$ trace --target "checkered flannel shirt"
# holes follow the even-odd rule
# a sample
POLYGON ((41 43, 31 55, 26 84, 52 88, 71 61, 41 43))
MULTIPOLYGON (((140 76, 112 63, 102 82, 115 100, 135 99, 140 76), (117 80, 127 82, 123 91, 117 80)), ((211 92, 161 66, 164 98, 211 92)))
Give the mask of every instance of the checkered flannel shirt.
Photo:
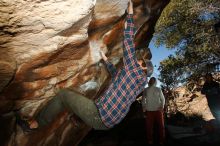
POLYGON ((110 128, 117 124, 125 117, 129 110, 131 105, 136 99, 136 97, 143 91, 145 84, 146 86, 147 79, 146 75, 141 68, 137 62, 137 60, 135 54, 135 48, 133 40, 134 38, 134 27, 133 16, 132 14, 128 14, 126 20, 127 24, 127 28, 124 31, 124 38, 123 45, 124 43, 123 52, 123 58, 124 66, 121 70, 117 71, 113 64, 109 63, 111 62, 106 61, 106 66, 112 77, 112 80, 109 86, 99 98, 95 100, 95 102, 101 116, 101 118, 106 127, 110 128))

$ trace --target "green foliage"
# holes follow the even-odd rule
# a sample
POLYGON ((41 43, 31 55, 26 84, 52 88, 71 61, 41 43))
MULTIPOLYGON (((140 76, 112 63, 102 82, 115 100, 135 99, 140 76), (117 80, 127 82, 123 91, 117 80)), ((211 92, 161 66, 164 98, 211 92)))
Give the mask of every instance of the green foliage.
POLYGON ((181 73, 183 69, 181 66, 183 66, 183 63, 181 58, 174 57, 173 55, 170 55, 168 58, 162 61, 160 67, 159 66, 160 74, 160 81, 165 84, 165 86, 170 88, 175 86, 176 85, 180 82, 182 81, 182 75, 181 73), (171 74, 172 72, 172 76, 171 74))
POLYGON ((176 53, 175 56, 169 56, 168 58, 161 62, 159 69, 161 72, 160 78, 161 82, 168 86, 172 87, 177 85, 178 83, 182 83, 191 79, 195 80, 207 71, 207 65, 214 62, 219 61, 220 55, 220 34, 217 34, 214 28, 214 24, 220 21, 220 4, 219 0, 171 0, 170 4, 165 8, 160 18, 157 23, 156 28, 155 34, 156 42, 155 40, 157 46, 164 45, 169 49, 176 49, 176 53))

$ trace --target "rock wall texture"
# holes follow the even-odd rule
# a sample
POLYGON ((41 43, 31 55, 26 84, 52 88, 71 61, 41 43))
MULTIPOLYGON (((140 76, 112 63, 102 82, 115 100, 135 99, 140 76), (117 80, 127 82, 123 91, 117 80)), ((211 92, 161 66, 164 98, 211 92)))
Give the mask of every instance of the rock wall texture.
MULTIPOLYGON (((21 114, 27 117, 33 117, 37 112, 47 101, 53 97, 58 89, 69 87, 85 95, 89 98, 94 99, 101 89, 105 86, 108 79, 108 74, 104 65, 100 62, 101 58, 99 54, 99 49, 103 50, 114 64, 119 64, 122 56, 122 33, 124 21, 128 0, 30 0, 0 0, 0 85, 0 126, 1 130, 0 137, 0 143, 7 146, 60 145, 77 145, 90 129, 82 121, 79 127, 75 127, 69 119, 67 113, 63 113, 50 125, 44 129, 28 134, 23 133, 21 129, 15 124, 15 119, 12 110, 20 109, 21 114)), ((148 59, 152 58, 150 51, 147 47, 154 31, 154 26, 164 7, 168 4, 169 0, 133 0, 135 9, 135 24, 138 29, 135 40, 137 48, 146 48, 148 51, 148 59)))

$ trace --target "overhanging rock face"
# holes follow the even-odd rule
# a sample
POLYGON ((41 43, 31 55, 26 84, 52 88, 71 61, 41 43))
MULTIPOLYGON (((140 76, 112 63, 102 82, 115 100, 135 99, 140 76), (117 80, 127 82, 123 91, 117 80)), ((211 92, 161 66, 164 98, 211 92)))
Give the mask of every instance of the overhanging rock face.
MULTIPOLYGON (((3 123, 4 130, 1 130, 4 136, 4 140, 1 140, 2 144, 9 145, 25 146, 36 145, 77 145, 90 129, 82 121, 79 127, 75 127, 69 119, 67 113, 63 113, 50 125, 44 129, 28 134, 24 134, 19 127, 15 127, 14 116, 10 114, 13 109, 21 109, 21 113, 25 116, 29 117, 33 117, 51 97, 53 97, 58 89, 70 87, 85 95, 89 98, 94 99, 98 93, 103 87, 108 80, 108 74, 104 66, 100 61, 99 50, 103 50, 114 64, 118 64, 122 55, 122 36, 123 26, 128 0, 38 0, 34 1, 30 0, 0 0, 0 25, 1 29, 0 38, 0 101, 0 112, 2 116, 0 123, 3 123)), ((153 28, 162 10, 168 2, 168 0, 134 0, 135 12, 135 24, 138 29, 135 40, 137 48, 147 48, 147 47, 154 31, 153 28)), ((151 58, 150 49, 147 57, 151 58)))

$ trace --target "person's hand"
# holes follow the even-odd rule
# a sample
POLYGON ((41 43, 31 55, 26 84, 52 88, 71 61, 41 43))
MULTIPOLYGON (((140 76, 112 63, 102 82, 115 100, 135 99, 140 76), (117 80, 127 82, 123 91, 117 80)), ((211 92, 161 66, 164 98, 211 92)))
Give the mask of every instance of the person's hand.
POLYGON ((128 11, 128 14, 133 14, 133 4, 131 0, 129 0, 128 6, 128 10, 127 8, 128 11))
POLYGON ((100 50, 99 52, 101 56, 104 61, 107 61, 108 58, 106 56, 104 52, 100 50))
POLYGON ((159 107, 158 110, 159 111, 163 111, 163 107, 159 107))

